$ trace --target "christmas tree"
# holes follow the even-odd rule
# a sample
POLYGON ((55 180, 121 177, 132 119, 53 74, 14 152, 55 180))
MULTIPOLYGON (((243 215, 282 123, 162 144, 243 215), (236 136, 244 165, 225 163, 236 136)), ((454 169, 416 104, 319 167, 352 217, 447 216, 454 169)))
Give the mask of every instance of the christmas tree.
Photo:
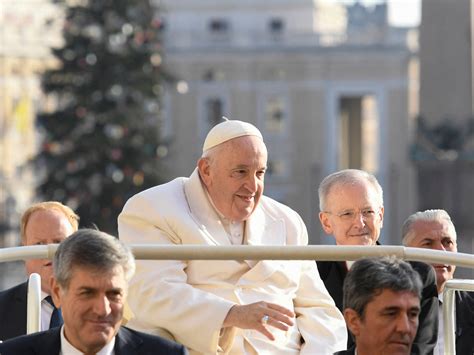
POLYGON ((34 161, 40 181, 37 191, 41 200, 58 200, 74 208, 80 217, 82 226, 95 225, 101 230, 116 234, 117 228, 116 220, 126 200, 137 192, 161 182, 159 160, 166 152, 166 147, 160 143, 159 134, 160 103, 159 98, 166 75, 163 73, 160 40, 161 23, 157 11, 148 0, 89 0, 63 4, 65 11, 65 20, 63 30, 64 46, 52 50, 59 63, 55 69, 45 72, 42 78, 42 84, 45 94, 55 99, 55 110, 41 113, 38 118, 39 125, 44 134, 44 140, 34 161))

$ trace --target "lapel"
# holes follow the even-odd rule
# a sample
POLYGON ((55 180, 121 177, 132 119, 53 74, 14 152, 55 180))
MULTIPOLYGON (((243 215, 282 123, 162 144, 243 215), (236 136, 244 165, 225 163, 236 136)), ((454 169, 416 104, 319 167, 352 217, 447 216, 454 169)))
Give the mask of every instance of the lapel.
MULTIPOLYGON (((284 219, 279 219, 266 212, 264 208, 264 202, 265 198, 263 195, 258 206, 246 222, 245 229, 245 244, 258 246, 265 245, 275 245, 279 246, 286 245, 286 233, 284 219)), ((282 269, 282 265, 287 263, 282 264, 282 260, 263 260, 259 261, 251 260, 244 260, 251 268, 248 272, 244 274, 240 281, 243 284, 247 282, 258 282, 268 278, 276 271, 282 269)))
POLYGON ((31 343, 32 347, 32 354, 41 355, 50 355, 59 354, 61 346, 60 336, 61 326, 44 332, 36 333, 39 335, 35 337, 35 341, 31 343))
POLYGON ((200 179, 197 168, 193 172, 189 179, 185 181, 184 186, 185 194, 192 216, 200 227, 202 231, 206 236, 210 244, 219 245, 230 246, 231 243, 217 213, 211 204, 205 191, 200 179))
POLYGON ((271 214, 266 213, 262 205, 264 198, 262 195, 261 201, 246 223, 245 232, 246 240, 246 244, 251 245, 285 245, 286 240, 285 225, 283 220, 274 218, 271 214))
POLYGON ((116 336, 114 349, 115 355, 129 355, 138 354, 138 348, 142 345, 143 341, 140 337, 134 334, 128 329, 124 327, 120 327, 119 331, 116 336))
POLYGON ((13 324, 14 327, 19 327, 20 334, 26 334, 27 326, 27 300, 28 284, 28 280, 18 287, 15 293, 14 297, 15 303, 12 307, 15 311, 17 319, 16 324, 13 324))

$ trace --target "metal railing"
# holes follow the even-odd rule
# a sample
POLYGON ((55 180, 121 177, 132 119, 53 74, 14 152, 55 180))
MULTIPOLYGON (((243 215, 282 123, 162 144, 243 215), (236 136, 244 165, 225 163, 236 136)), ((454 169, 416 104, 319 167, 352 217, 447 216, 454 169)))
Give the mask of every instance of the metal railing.
POLYGON ((27 335, 41 330, 41 303, 42 299, 41 294, 41 279, 40 275, 36 273, 32 273, 29 278, 27 296, 27 335))
MULTIPOLYGON (((380 246, 376 247, 356 246, 259 246, 228 246, 176 245, 132 244, 131 247, 136 259, 143 260, 306 260, 335 261, 354 260, 364 257, 370 257, 390 255, 409 261, 418 261, 454 265, 469 268, 474 268, 474 255, 462 253, 449 252, 419 248, 412 248, 400 246, 380 246)), ((474 291, 474 281, 468 280, 450 280, 445 287, 443 314, 444 320, 445 354, 455 354, 454 337, 455 324, 454 319, 454 291, 458 289, 474 291)), ((54 255, 58 245, 52 243, 51 245, 29 246, 0 249, 0 262, 5 262, 40 258, 51 259, 54 255)), ((40 330, 41 297, 39 276, 30 278, 29 293, 28 300, 33 304, 28 306, 28 333, 40 330)))
POLYGON ((455 279, 449 280, 446 283, 443 295, 443 312, 444 326, 445 354, 455 354, 455 316, 456 307, 455 302, 455 295, 454 291, 459 290, 470 291, 474 291, 474 280, 466 280, 455 279))

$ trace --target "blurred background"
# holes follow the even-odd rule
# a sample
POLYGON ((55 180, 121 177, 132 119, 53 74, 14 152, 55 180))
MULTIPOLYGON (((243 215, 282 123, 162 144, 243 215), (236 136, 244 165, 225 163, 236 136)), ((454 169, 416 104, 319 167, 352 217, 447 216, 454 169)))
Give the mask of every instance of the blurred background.
MULTIPOLYGON (((385 217, 381 240, 383 244, 401 245, 400 230, 404 219, 413 212, 430 208, 446 208, 457 228, 459 252, 473 252, 474 140, 473 6, 470 0, 370 0, 362 1, 340 0, 0 0, 0 247, 18 246, 20 214, 34 201, 56 199, 70 206, 81 216, 81 226, 94 226, 116 235, 116 218, 126 200, 136 192, 180 176, 188 176, 195 167, 207 131, 224 117, 252 122, 262 131, 270 153, 264 193, 298 210, 306 223, 312 244, 333 244, 319 227, 317 186, 324 176, 342 168, 360 168, 376 174, 384 189, 385 217)), ((25 277, 21 263, 0 263, 0 290, 25 277)), ((472 277, 472 270, 459 270, 458 277, 472 277)))

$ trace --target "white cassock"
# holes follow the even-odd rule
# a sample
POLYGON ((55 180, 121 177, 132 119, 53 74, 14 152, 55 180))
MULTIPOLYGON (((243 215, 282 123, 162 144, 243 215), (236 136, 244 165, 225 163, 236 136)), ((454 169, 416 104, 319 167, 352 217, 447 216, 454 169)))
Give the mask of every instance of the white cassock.
MULTIPOLYGON (((320 278, 314 261, 266 261, 252 262, 231 260, 219 261, 198 260, 184 261, 143 261, 137 261, 137 271, 130 283, 128 301, 135 317, 130 324, 141 330, 156 334, 161 327, 171 333, 177 341, 185 345, 192 354, 216 354, 220 353, 239 354, 255 353, 262 354, 329 354, 346 348, 347 334, 344 320, 320 278), (278 304, 294 311, 296 315, 295 325, 285 332, 269 326, 276 339, 272 341, 257 331, 231 327, 222 328, 223 322, 230 308, 236 304, 244 305, 260 301, 265 301, 278 304)), ((118 219, 119 238, 127 243, 176 244, 186 244, 228 246, 232 245, 219 217, 209 200, 196 169, 189 178, 182 177, 139 193, 128 200, 118 219)), ((249 245, 306 245, 308 240, 306 228, 300 216, 288 207, 262 195, 257 207, 245 224, 245 243, 249 245)))

